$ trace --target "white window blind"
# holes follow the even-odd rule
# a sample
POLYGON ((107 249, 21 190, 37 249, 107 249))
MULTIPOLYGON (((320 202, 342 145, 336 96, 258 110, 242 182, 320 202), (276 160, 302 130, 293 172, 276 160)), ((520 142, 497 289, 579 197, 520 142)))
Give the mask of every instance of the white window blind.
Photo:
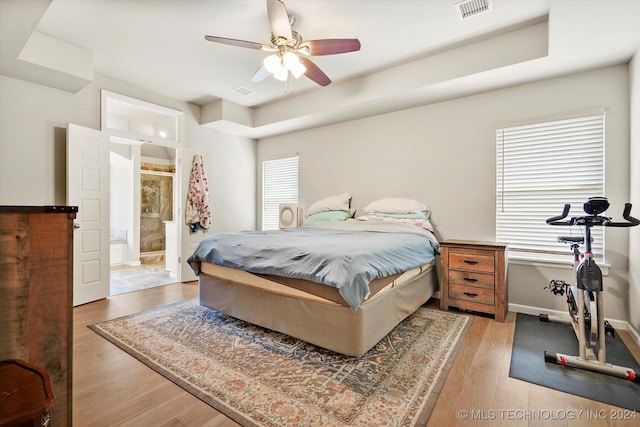
MULTIPOLYGON (((565 203, 572 204, 569 217, 583 215, 583 204, 589 197, 604 196, 604 113, 599 114, 498 129, 496 135, 497 147, 496 240, 509 244, 510 251, 561 254, 566 256, 570 253, 567 244, 557 243, 557 235, 583 235, 583 230, 578 227, 547 226, 545 220, 552 216, 560 215, 565 203)), ((592 231, 594 255, 604 254, 604 235, 602 227, 593 227, 592 231)))
POLYGON ((262 161, 262 230, 270 230, 279 228, 279 205, 282 203, 298 203, 298 156, 262 161))

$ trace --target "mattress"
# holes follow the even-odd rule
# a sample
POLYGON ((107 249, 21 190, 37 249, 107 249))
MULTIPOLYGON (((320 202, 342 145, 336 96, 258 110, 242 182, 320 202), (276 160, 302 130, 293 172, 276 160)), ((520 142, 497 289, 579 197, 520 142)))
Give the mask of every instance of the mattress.
POLYGON ((215 264, 269 277, 283 277, 277 281, 294 286, 298 282, 305 288, 308 282, 315 282, 334 288, 355 312, 363 301, 371 296, 371 285, 377 279, 393 276, 429 263, 434 259, 438 249, 437 241, 430 232, 416 226, 403 224, 346 222, 317 225, 297 229, 216 234, 202 240, 188 261, 196 274, 200 273, 202 263, 215 264))

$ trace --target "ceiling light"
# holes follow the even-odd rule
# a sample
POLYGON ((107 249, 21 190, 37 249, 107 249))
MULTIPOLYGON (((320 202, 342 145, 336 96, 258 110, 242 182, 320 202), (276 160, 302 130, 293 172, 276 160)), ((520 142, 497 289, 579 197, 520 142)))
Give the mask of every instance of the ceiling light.
POLYGON ((278 80, 282 81, 286 81, 288 77, 288 69, 284 67, 278 67, 273 73, 274 77, 278 80))
POLYGON ((280 52, 277 54, 270 55, 265 58, 263 62, 264 66, 269 72, 273 74, 276 79, 283 81, 287 80, 289 71, 296 80, 306 72, 306 68, 297 55, 290 51, 284 53, 280 52))
POLYGON ((300 64, 300 60, 296 54, 290 51, 288 51, 282 56, 283 64, 289 69, 290 69, 297 64, 300 64))
POLYGON ((277 55, 273 54, 268 56, 264 59, 263 63, 265 67, 270 73, 274 73, 281 65, 281 59, 279 55, 277 55))
POLYGON ((294 78, 298 79, 300 77, 306 72, 306 68, 301 62, 298 56, 294 53, 289 51, 290 52, 285 53, 283 57, 283 62, 286 68, 293 74, 294 78))
POLYGON ((298 79, 299 78, 306 72, 306 68, 302 63, 298 62, 296 66, 290 69, 294 78, 298 79))

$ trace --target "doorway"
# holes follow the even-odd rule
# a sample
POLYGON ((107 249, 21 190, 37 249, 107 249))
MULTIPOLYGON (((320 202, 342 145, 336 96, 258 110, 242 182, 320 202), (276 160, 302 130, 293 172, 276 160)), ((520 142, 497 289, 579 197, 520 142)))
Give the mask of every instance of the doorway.
POLYGON ((111 273, 111 295, 163 284, 174 283, 184 277, 178 267, 182 250, 182 231, 176 219, 181 212, 177 202, 183 177, 179 165, 184 139, 184 114, 180 111, 103 90, 101 94, 101 130, 110 136, 111 187, 110 195, 111 273))
POLYGON ((176 169, 176 148, 122 138, 112 137, 110 144, 110 249, 110 294, 114 295, 177 282, 177 260, 175 255, 178 250, 176 215, 176 193, 174 189, 176 169))

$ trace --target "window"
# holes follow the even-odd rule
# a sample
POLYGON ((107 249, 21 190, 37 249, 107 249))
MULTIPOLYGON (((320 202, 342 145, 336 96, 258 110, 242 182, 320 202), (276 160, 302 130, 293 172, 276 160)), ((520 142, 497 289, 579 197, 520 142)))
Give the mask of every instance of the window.
MULTIPOLYGON (((569 252, 567 245, 557 242, 557 235, 581 235, 584 231, 577 227, 554 227, 546 224, 546 218, 561 214, 565 202, 572 205, 569 216, 583 215, 583 204, 589 197, 604 196, 604 111, 597 114, 497 129, 496 240, 509 244, 511 251, 544 253, 549 254, 562 254, 564 258, 569 252)), ((602 227, 593 227, 593 254, 602 256, 604 252, 604 235, 602 227)))
POLYGON ((179 111, 104 90, 101 90, 101 130, 107 131, 110 135, 166 145, 180 141, 183 127, 184 113, 179 111))
POLYGON ((279 228, 279 205, 282 203, 298 203, 298 156, 297 156, 263 161, 262 166, 262 230, 270 230, 279 228))

